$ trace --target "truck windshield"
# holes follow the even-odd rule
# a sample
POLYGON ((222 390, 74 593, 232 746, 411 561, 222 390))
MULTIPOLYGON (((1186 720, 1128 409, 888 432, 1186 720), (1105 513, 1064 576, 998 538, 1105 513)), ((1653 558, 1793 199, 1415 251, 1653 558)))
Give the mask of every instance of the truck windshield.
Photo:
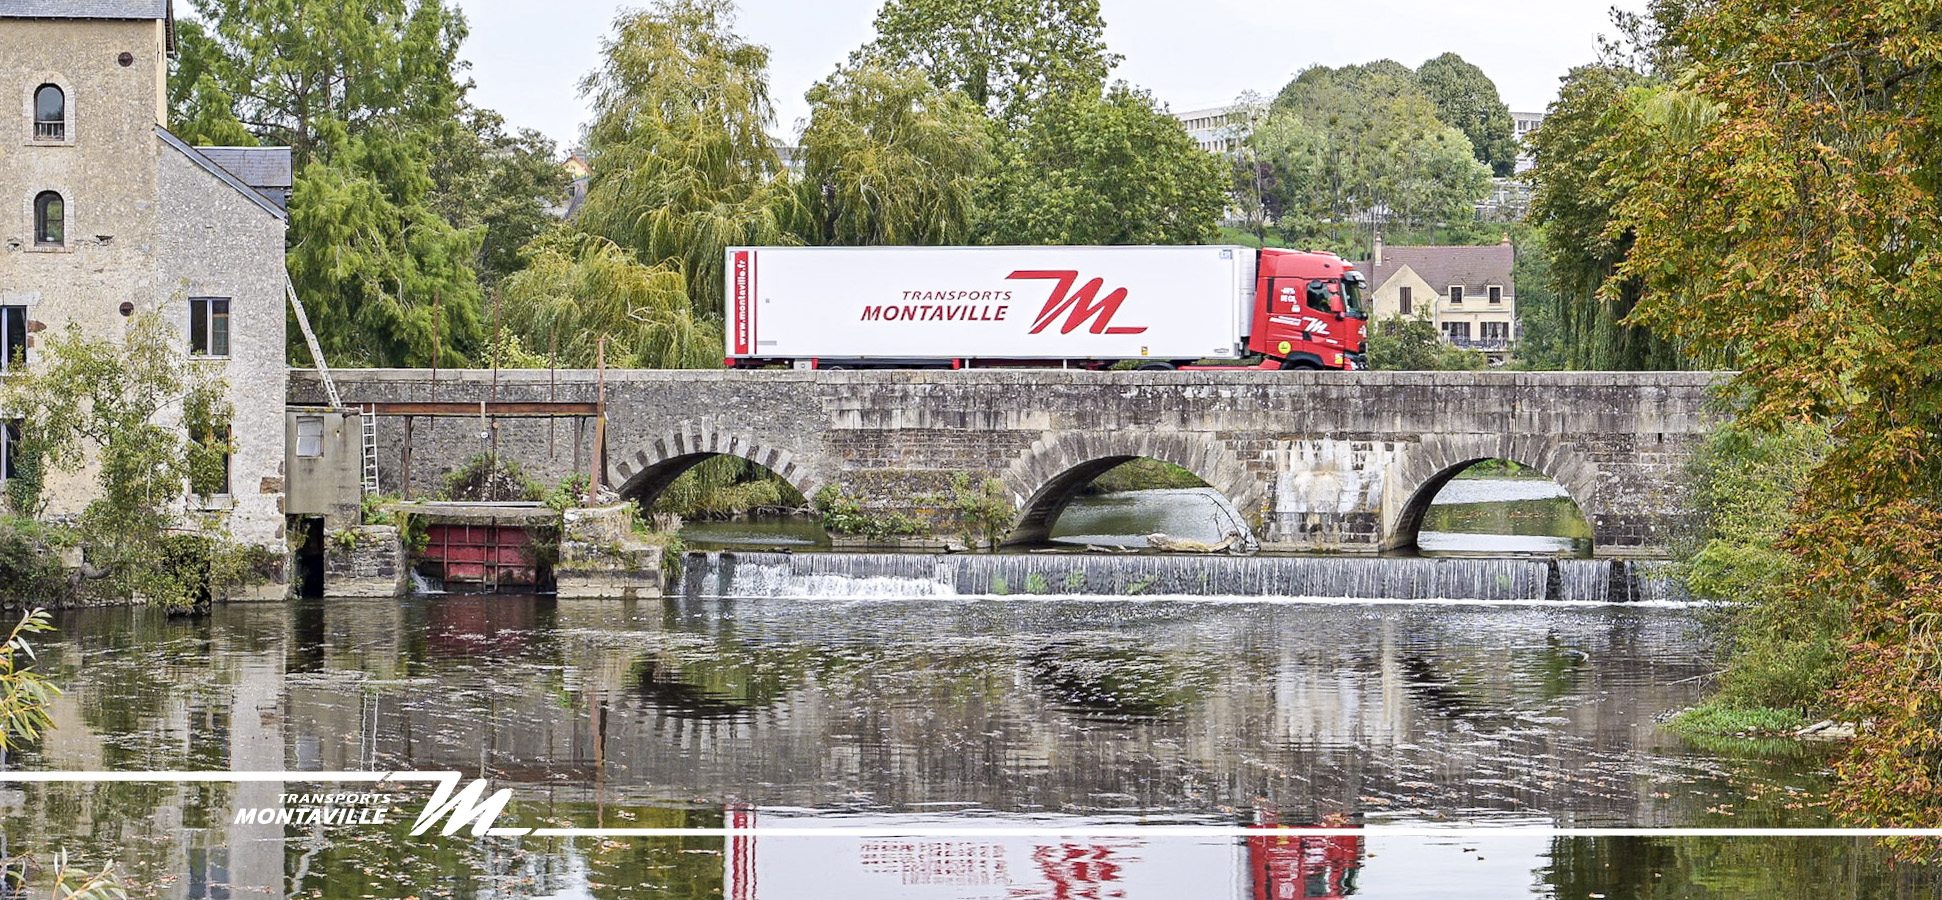
POLYGON ((1365 282, 1359 272, 1348 272, 1341 282, 1341 287, 1346 315, 1353 318, 1366 319, 1367 314, 1362 305, 1362 292, 1365 282))

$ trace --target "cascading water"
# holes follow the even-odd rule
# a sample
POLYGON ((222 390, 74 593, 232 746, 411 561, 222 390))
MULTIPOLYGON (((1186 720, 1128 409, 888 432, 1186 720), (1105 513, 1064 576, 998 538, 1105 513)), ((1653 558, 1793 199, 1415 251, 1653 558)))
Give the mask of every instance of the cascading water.
POLYGON ((1626 587, 1627 567, 1604 560, 1521 558, 1479 558, 1108 556, 1068 554, 964 555, 841 553, 804 554, 713 552, 689 554, 685 562, 686 591, 690 596, 860 599, 974 595, 1289 597, 1346 599, 1523 601, 1556 600, 1607 602, 1654 598, 1626 587))

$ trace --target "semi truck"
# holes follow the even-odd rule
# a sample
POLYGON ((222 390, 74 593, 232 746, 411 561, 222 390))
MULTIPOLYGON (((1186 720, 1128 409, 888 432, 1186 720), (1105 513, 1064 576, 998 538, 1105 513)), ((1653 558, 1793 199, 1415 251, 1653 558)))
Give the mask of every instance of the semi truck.
POLYGON ((1042 366, 1100 369, 1128 362, 1141 369, 1365 369, 1367 327, 1363 276, 1331 252, 1213 246, 799 247, 734 247, 726 250, 726 366, 733 368, 868 368, 1042 366))

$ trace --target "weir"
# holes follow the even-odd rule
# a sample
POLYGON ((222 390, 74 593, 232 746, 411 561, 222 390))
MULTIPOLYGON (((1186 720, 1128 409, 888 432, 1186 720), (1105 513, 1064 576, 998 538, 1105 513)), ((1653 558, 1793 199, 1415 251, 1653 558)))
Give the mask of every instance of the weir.
POLYGON ((1626 602, 1681 600, 1659 562, 1630 560, 1520 558, 1284 557, 1034 554, 774 553, 720 551, 689 553, 684 562, 684 594, 693 597, 824 599, 830 600, 959 596, 1182 596, 1236 598, 1313 598, 1353 600, 1420 600, 1626 602))

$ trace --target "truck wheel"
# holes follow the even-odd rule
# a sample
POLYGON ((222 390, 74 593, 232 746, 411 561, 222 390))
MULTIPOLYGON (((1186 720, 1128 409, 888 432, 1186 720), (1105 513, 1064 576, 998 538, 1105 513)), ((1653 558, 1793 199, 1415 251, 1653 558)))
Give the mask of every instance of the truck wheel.
POLYGON ((1177 368, 1173 363, 1161 361, 1152 361, 1138 364, 1133 369, 1137 371, 1171 371, 1177 368))
POLYGON ((1286 371, 1305 371, 1320 370, 1320 366, 1312 361, 1304 359, 1287 359, 1282 362, 1281 370, 1286 371))

